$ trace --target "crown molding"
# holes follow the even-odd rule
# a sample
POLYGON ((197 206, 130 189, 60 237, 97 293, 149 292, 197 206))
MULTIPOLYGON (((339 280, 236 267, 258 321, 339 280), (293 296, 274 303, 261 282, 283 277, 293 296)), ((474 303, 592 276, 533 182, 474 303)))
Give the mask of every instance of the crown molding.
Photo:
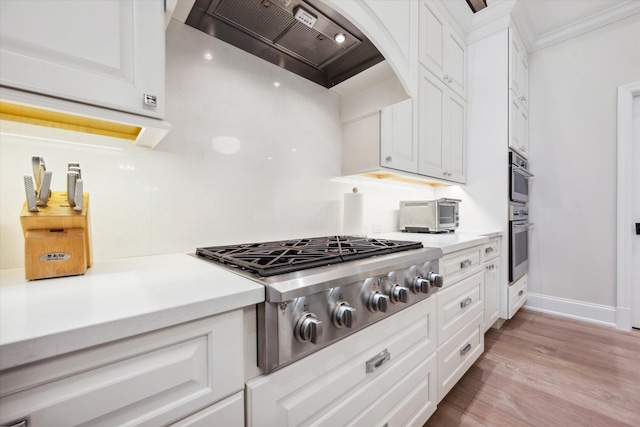
POLYGON ((588 32, 636 14, 640 13, 640 1, 634 0, 628 0, 628 1, 569 25, 539 36, 536 41, 528 51, 531 52, 542 49, 588 32))

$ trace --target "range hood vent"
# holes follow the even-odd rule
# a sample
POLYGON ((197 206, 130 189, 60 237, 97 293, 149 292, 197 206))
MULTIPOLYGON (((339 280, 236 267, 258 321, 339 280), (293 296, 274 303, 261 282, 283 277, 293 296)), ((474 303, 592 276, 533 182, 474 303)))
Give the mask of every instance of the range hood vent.
POLYGON ((194 5, 187 19, 186 24, 323 86, 329 88, 382 61, 384 58, 371 42, 352 24, 339 14, 322 3, 310 0, 196 0, 194 5), (335 41, 338 37, 343 38, 342 42, 335 41))

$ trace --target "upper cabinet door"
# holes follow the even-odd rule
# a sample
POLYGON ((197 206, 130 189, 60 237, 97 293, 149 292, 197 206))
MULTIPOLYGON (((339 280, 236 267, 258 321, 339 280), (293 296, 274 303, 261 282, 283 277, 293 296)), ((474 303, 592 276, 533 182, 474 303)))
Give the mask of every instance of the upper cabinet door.
POLYGON ((528 55, 523 42, 514 28, 510 26, 509 31, 509 88, 525 110, 528 110, 528 55))
POLYGON ((413 114, 414 115, 413 99, 409 99, 381 110, 380 137, 381 148, 380 149, 380 165, 386 167, 397 169, 402 171, 416 173, 417 171, 417 142, 414 138, 413 114))
POLYGON ((421 1, 419 15, 419 62, 464 99, 466 99, 466 46, 462 38, 458 36, 435 6, 426 1, 421 1))
POLYGON ((163 0, 109 0, 101 1, 69 0, 65 1, 35 0, 31 1, 1 0, 0 5, 0 84, 42 94, 161 119, 164 115, 165 53, 163 0))

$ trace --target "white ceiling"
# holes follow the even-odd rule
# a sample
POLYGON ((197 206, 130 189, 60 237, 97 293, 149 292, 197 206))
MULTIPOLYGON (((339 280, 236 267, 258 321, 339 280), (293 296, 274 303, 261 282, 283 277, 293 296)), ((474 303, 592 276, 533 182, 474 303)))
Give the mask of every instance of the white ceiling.
POLYGON ((628 0, 520 0, 528 13, 535 35, 539 38, 560 29, 592 17, 628 2, 628 0))
POLYGON ((460 25, 461 29, 465 34, 469 34, 503 17, 511 15, 529 50, 536 50, 634 14, 640 14, 640 0, 487 0, 488 6, 474 15, 464 0, 445 0, 441 2, 460 25))

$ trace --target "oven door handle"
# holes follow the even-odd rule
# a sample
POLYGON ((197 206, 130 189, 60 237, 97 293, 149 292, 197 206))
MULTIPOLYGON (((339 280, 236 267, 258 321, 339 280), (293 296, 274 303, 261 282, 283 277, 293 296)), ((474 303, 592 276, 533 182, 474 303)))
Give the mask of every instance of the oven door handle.
POLYGON ((513 225, 513 228, 518 229, 525 229, 530 230, 536 224, 532 223, 529 223, 525 224, 513 225))
POLYGON ((520 166, 513 164, 512 167, 516 170, 514 171, 523 175, 527 178, 531 178, 535 176, 527 170, 523 168, 520 166))

